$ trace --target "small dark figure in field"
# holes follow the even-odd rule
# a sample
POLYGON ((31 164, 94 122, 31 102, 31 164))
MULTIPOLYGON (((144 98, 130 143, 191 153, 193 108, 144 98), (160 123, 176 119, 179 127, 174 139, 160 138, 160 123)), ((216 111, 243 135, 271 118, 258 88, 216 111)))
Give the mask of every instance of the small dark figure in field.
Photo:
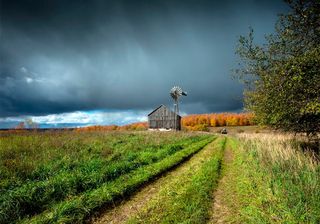
POLYGON ((224 128, 221 130, 221 134, 227 134, 228 133, 226 128, 224 128))

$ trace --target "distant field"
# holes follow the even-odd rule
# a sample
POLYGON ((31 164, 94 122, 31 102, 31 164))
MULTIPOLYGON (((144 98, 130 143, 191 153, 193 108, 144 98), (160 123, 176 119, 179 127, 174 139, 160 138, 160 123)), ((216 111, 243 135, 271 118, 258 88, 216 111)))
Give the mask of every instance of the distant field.
POLYGON ((211 132, 218 133, 222 132, 220 131, 225 128, 228 132, 228 134, 232 134, 247 133, 270 133, 271 131, 271 129, 261 127, 257 126, 225 126, 223 127, 210 127, 209 130, 211 132))

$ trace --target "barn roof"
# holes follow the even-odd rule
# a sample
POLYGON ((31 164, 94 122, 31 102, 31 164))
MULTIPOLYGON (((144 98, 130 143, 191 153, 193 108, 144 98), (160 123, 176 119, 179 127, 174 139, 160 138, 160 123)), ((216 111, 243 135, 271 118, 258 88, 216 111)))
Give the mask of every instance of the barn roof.
MULTIPOLYGON (((162 107, 168 108, 164 105, 162 103, 161 105, 148 114, 147 116, 149 116, 162 107)), ((181 116, 177 114, 169 109, 169 111, 170 111, 180 117, 181 117, 181 116)))
POLYGON ((165 107, 162 103, 161 105, 148 114, 148 116, 149 116, 163 106, 165 107))

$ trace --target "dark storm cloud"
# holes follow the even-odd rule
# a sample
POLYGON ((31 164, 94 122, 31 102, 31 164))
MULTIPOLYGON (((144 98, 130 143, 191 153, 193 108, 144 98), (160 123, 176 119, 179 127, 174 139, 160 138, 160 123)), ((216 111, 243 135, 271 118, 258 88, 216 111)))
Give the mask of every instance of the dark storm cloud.
POLYGON ((180 85, 189 92, 189 96, 183 99, 183 110, 189 113, 241 110, 242 106, 241 99, 242 87, 230 78, 230 70, 236 66, 235 46, 239 35, 247 33, 249 25, 255 28, 258 41, 262 41, 263 34, 272 32, 276 16, 286 8, 281 1, 257 1, 253 0, 233 1, 104 1, 101 0, 87 1, 74 0, 62 1, 27 0, 23 1, 4 0, 1 5, 0 88, 0 116, 14 116, 24 114, 34 115, 65 112, 79 110, 108 109, 150 109, 162 103, 171 104, 168 92, 173 85, 180 85))

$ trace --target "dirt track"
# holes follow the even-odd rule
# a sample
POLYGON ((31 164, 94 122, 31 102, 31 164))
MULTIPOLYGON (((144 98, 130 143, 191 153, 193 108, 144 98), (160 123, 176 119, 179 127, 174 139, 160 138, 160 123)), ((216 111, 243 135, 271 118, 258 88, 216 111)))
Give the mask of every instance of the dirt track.
POLYGON ((214 152, 213 147, 214 149, 216 140, 212 142, 206 146, 206 147, 196 154, 189 160, 185 162, 173 170, 146 186, 139 191, 129 199, 117 205, 113 208, 107 210, 103 212, 100 216, 93 219, 93 223, 125 223, 128 219, 137 215, 140 211, 144 209, 147 204, 153 199, 159 197, 159 194, 162 189, 170 188, 172 186, 181 185, 181 179, 188 181, 188 178, 200 168, 202 163, 210 159, 210 155, 214 152))
MULTIPOLYGON (((109 223, 117 224, 120 223, 125 223, 133 218, 137 217, 144 212, 148 212, 152 203, 158 200, 167 200, 164 196, 169 189, 182 188, 190 181, 190 177, 200 169, 202 164, 206 161, 208 161, 215 151, 217 139, 209 144, 188 160, 169 172, 161 176, 151 183, 143 187, 131 197, 119 203, 116 203, 111 209, 110 207, 100 213, 99 216, 92 217, 91 222, 96 224, 109 223)), ((227 223, 225 217, 228 217, 230 212, 225 199, 227 197, 232 197, 232 195, 225 195, 224 189, 230 177, 228 170, 228 166, 233 160, 233 152, 228 143, 227 144, 224 152, 224 156, 222 164, 223 168, 218 186, 212 194, 213 196, 212 207, 209 212, 210 216, 208 223, 227 223)))
POLYGON ((226 202, 227 197, 228 199, 232 198, 232 195, 226 195, 225 190, 226 185, 228 181, 228 178, 230 178, 230 174, 228 171, 228 166, 233 160, 233 154, 232 150, 227 143, 227 147, 225 149, 224 157, 222 166, 224 167, 224 168, 222 172, 222 177, 219 182, 217 189, 213 192, 214 202, 212 208, 210 212, 211 214, 211 218, 209 222, 207 223, 215 223, 219 224, 223 223, 227 223, 226 218, 230 216, 230 211, 226 202))

